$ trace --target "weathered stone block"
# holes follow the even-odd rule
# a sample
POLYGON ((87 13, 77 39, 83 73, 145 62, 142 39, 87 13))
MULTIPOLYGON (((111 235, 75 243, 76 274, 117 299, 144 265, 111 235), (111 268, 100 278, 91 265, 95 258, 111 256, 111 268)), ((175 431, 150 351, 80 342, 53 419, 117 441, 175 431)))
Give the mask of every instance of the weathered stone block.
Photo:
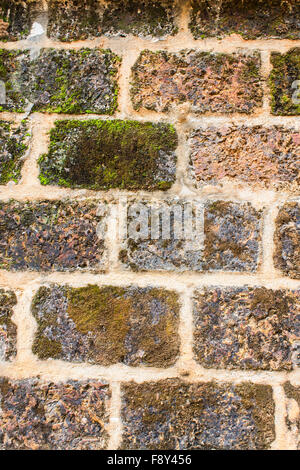
POLYGON ((273 290, 264 288, 254 288, 243 287, 239 288, 207 288, 196 292, 194 298, 194 352, 196 360, 203 366, 209 368, 219 368, 265 370, 291 370, 293 366, 292 356, 293 348, 293 342, 300 339, 300 291, 273 290))
POLYGON ((0 404, 1 408, 0 423, 0 449, 5 450, 98 450, 106 447, 108 439, 108 434, 105 428, 108 424, 107 401, 110 397, 108 386, 100 382, 82 382, 72 381, 57 384, 51 383, 42 383, 35 379, 15 381, 3 378, 0 381, 0 404))
POLYGON ((275 267, 291 278, 300 279, 300 205, 295 202, 291 202, 282 207, 280 210, 276 220, 275 241, 275 250, 274 259, 275 267))
POLYGON ((284 389, 287 400, 286 401, 286 406, 287 410, 286 417, 286 423, 288 427, 289 431, 294 437, 298 450, 300 450, 300 386, 296 387, 292 385, 288 381, 284 385, 284 389))
POLYGON ((180 200, 170 201, 154 205, 143 201, 135 202, 127 206, 127 235, 122 242, 122 247, 119 257, 125 267, 136 271, 159 270, 175 271, 179 272, 188 271, 213 271, 217 270, 232 271, 256 271, 260 260, 261 222, 261 211, 257 211, 249 204, 241 204, 219 201, 207 204, 205 208, 196 202, 180 200), (188 223, 192 223, 192 230, 186 230, 188 223), (132 229, 137 226, 137 233, 132 229))
POLYGON ((186 102, 191 103, 191 110, 198 113, 232 113, 236 112, 249 114, 255 111, 257 107, 262 106, 262 94, 260 68, 260 55, 256 52, 247 55, 241 54, 226 54, 202 52, 187 49, 177 53, 170 53, 163 51, 153 52, 145 49, 140 55, 132 70, 132 81, 131 96, 134 110, 146 109, 161 112, 168 111, 171 106, 186 102))
POLYGON ((20 0, 0 0, 0 40, 7 40, 12 41, 24 39, 29 33, 34 20, 41 8, 41 1, 29 0, 24 1, 20 0))
POLYGON ((300 115, 300 48, 295 48, 284 54, 273 52, 271 55, 271 61, 273 68, 270 77, 270 85, 272 101, 271 100, 272 113, 276 115, 300 115))
POLYGON ((32 311, 38 325, 36 336, 33 346, 33 352, 41 359, 52 358, 75 362, 86 362, 95 364, 108 365, 120 362, 132 366, 145 366, 167 367, 174 364, 179 352, 178 324, 179 320, 179 301, 176 293, 159 289, 131 287, 126 288, 116 287, 100 287, 93 285, 80 288, 72 288, 68 286, 53 286, 40 288, 33 301, 32 311))
POLYGON ((23 165, 23 161, 28 145, 29 135, 26 123, 24 121, 19 125, 14 124, 6 121, 0 121, 0 184, 5 184, 10 181, 19 182, 21 175, 21 170, 23 165))
POLYGON ((57 184, 61 186, 88 188, 96 190, 115 188, 134 190, 143 189, 149 190, 160 189, 168 189, 175 180, 176 172, 176 156, 175 152, 178 141, 176 132, 173 126, 165 124, 144 123, 135 121, 107 120, 109 121, 90 120, 88 121, 57 121, 51 132, 49 153, 41 157, 39 162, 41 171, 40 178, 42 184, 57 184))
POLYGON ((31 60, 27 52, 0 50, 0 59, 2 63, 0 70, 0 79, 6 83, 7 101, 4 109, 18 111, 30 108, 34 111, 38 111, 75 114, 86 113, 113 114, 117 107, 118 86, 117 81, 118 69, 121 59, 109 50, 93 49, 67 50, 42 49, 38 57, 31 60))
POLYGON ((61 271, 88 270, 96 272, 104 269, 105 263, 104 240, 97 235, 97 226, 102 221, 102 217, 97 215, 97 202, 72 202, 66 201, 43 201, 35 203, 28 202, 24 203, 13 201, 0 203, 1 222, 0 227, 0 268, 11 270, 61 271))
POLYGON ((49 14, 48 33, 51 38, 58 39, 64 41, 81 40, 101 36, 102 34, 124 36, 131 34, 143 37, 162 37, 176 33, 178 28, 175 24, 174 19, 176 12, 175 0, 132 0, 108 0, 105 2, 97 0, 86 0, 82 1, 74 0, 63 1, 59 0, 50 0, 49 5, 49 14))
POLYGON ((279 126, 266 127, 260 126, 249 127, 233 125, 229 126, 201 128, 193 132, 190 140, 191 146, 191 177, 198 187, 208 184, 220 184, 227 182, 246 183, 254 187, 258 186, 269 189, 292 189, 299 190, 300 182, 299 164, 300 144, 300 133, 295 129, 289 129, 279 126))
POLYGON ((241 204, 222 201, 216 201, 206 205, 204 225, 205 229, 204 269, 211 271, 217 270, 236 271, 256 271, 258 267, 260 259, 261 226, 262 224, 262 211, 256 210, 248 203, 241 204))
POLYGON ((245 0, 241 2, 234 0, 218 0, 213 2, 205 0, 192 0, 192 9, 190 25, 194 38, 219 37, 223 37, 232 33, 241 34, 245 39, 268 38, 277 38, 300 39, 300 29, 298 20, 300 13, 300 8, 298 0, 288 0, 284 3, 280 0, 245 0))
POLYGON ((122 392, 123 448, 128 449, 146 449, 150 450, 165 449, 180 450, 189 449, 226 449, 267 449, 275 438, 274 425, 274 405, 272 397, 272 388, 268 386, 245 383, 234 385, 222 383, 208 383, 190 384, 181 382, 177 380, 170 379, 161 382, 140 384, 130 383, 123 386, 122 392))
POLYGON ((21 64, 27 64, 29 60, 29 55, 28 51, 18 51, 20 50, 13 51, 0 49, 0 80, 4 83, 6 97, 5 104, 1 103, 0 111, 10 111, 23 112, 28 103, 23 93, 23 88, 22 83, 25 83, 28 78, 27 67, 23 68, 21 64))
POLYGON ((16 352, 17 330, 16 325, 12 322, 13 308, 17 303, 17 301, 15 293, 11 291, 7 291, 3 289, 0 289, 0 361, 4 361, 12 359, 16 356, 16 352))

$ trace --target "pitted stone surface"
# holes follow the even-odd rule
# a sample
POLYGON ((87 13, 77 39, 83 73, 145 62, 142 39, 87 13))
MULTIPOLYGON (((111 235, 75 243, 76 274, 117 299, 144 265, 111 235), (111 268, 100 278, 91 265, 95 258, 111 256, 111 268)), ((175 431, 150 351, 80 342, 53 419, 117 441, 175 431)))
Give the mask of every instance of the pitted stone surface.
POLYGON ((80 40, 97 37, 103 35, 124 36, 131 34, 142 37, 162 37, 175 34, 178 29, 175 23, 175 17, 177 10, 175 0, 108 0, 104 1, 94 0, 70 0, 66 1, 58 0, 50 0, 49 5, 49 14, 48 33, 51 38, 65 41, 80 40))
POLYGON ((280 209, 276 220, 275 239, 275 246, 274 263, 276 268, 281 270, 282 274, 295 279, 300 279, 300 206, 297 202, 292 202, 287 204, 280 209))
POLYGON ((218 0, 214 1, 200 0, 192 0, 192 8, 190 24, 190 28, 194 38, 219 37, 223 37, 232 33, 241 34, 245 39, 270 38, 300 39, 300 28, 298 19, 300 14, 300 6, 298 0, 287 0, 285 3, 280 0, 245 0, 241 1, 231 0, 218 0))
POLYGON ((161 382, 140 384, 131 383, 122 385, 122 393, 123 449, 174 450, 196 449, 203 450, 218 450, 267 449, 275 438, 274 423, 274 405, 272 397, 272 387, 247 383, 236 385, 220 383, 210 383, 190 384, 170 379, 161 382))
POLYGON ((0 0, 0 40, 7 40, 12 41, 24 39, 29 33, 35 18, 42 7, 42 2, 38 0, 0 0))
POLYGON ((281 54, 277 52, 272 52, 271 57, 271 63, 273 67, 270 76, 271 101, 272 113, 276 115, 300 115, 300 48, 294 48, 285 54, 281 54))
POLYGON ((169 201, 152 206, 143 201, 137 201, 128 205, 127 214, 127 228, 128 238, 123 240, 119 257, 124 267, 137 271, 157 270, 182 272, 187 271, 257 271, 260 259, 261 225, 261 211, 257 211, 248 203, 242 204, 219 201, 206 204, 203 216, 203 205, 182 200, 169 201), (186 221, 192 220, 193 228, 188 237, 185 234, 185 222, 181 220, 185 216, 186 207, 191 209, 191 218, 188 213, 186 221), (159 231, 154 237, 152 231, 156 226, 151 219, 160 213, 161 220, 159 222, 159 231), (138 226, 141 213, 143 217, 141 235, 132 233, 132 226, 138 226), (174 218, 179 227, 178 232, 174 232, 174 218), (163 228, 169 227, 170 231, 163 232, 163 228))
POLYGON ((40 288, 33 301, 32 312, 38 324, 38 328, 33 346, 33 351, 41 359, 52 358, 75 362, 86 362, 95 364, 108 365, 120 362, 132 366, 144 366, 167 367, 174 364, 177 358, 179 351, 178 325, 179 321, 179 305, 177 293, 158 289, 131 287, 127 288, 115 287, 101 287, 90 285, 82 288, 72 288, 68 286, 54 286, 40 288))
POLYGON ((42 49, 36 59, 30 59, 28 51, 10 51, 0 50, 0 59, 2 63, 0 70, 0 79, 5 82, 7 93, 7 102, 4 108, 13 111, 21 111, 25 109, 48 112, 75 114, 86 113, 113 114, 117 107, 118 86, 117 81, 118 70, 121 59, 109 50, 83 48, 79 50, 66 50, 42 49))
POLYGON ((110 396, 107 385, 100 382, 83 382, 71 381, 64 383, 42 383, 35 379, 31 379, 15 381, 4 378, 0 378, 0 404, 1 408, 0 421, 0 449, 5 450, 99 450, 106 447, 108 440, 108 434, 105 428, 108 423, 107 402, 110 396))
POLYGON ((7 291, 3 289, 0 289, 0 362, 9 360, 13 359, 16 355, 17 329, 15 323, 12 322, 13 308, 17 303, 17 301, 15 293, 11 291, 7 291))
POLYGON ((134 190, 142 189, 151 190, 160 189, 167 190, 175 180, 176 172, 176 156, 175 152, 178 141, 176 131, 172 125, 160 123, 114 120, 103 121, 99 120, 79 121, 57 121, 51 132, 49 153, 40 158, 40 180, 42 184, 56 184, 60 186, 86 188, 97 190, 116 188, 134 190))
POLYGON ((104 242, 97 234, 97 226, 102 220, 102 216, 97 216, 97 202, 74 202, 66 201, 44 201, 33 203, 29 202, 25 203, 14 201, 0 203, 0 268, 12 270, 59 271, 72 271, 76 270, 97 272, 104 269, 105 263, 104 242))
POLYGON ((208 184, 221 184, 226 181, 230 181, 243 184, 247 183, 255 188, 259 186, 267 189, 300 190, 300 165, 299 161, 300 149, 300 133, 294 128, 289 129, 281 126, 264 127, 260 126, 248 127, 244 126, 224 125, 220 127, 211 126, 207 128, 198 129, 192 133, 190 141, 191 145, 191 176, 198 187, 208 184))
POLYGON ((300 340, 300 291, 273 290, 264 288, 220 288, 216 287, 197 291, 194 297, 194 352, 196 360, 203 366, 207 368, 269 370, 293 370, 292 354, 294 341, 300 340))
POLYGON ((236 112, 250 114, 262 105, 262 96, 260 69, 260 58, 257 52, 245 55, 241 54, 228 54, 201 52, 190 50, 183 50, 177 53, 171 53, 164 51, 153 52, 145 49, 140 55, 132 70, 131 86, 131 97, 133 106, 135 110, 145 109, 163 112, 170 110, 171 106, 187 102, 191 104, 191 110, 197 113, 232 113, 236 112))
POLYGON ((21 171, 25 155, 28 148, 29 136, 27 125, 24 121, 19 125, 14 124, 6 121, 0 121, 0 184, 5 184, 10 181, 19 182, 21 175, 21 171))

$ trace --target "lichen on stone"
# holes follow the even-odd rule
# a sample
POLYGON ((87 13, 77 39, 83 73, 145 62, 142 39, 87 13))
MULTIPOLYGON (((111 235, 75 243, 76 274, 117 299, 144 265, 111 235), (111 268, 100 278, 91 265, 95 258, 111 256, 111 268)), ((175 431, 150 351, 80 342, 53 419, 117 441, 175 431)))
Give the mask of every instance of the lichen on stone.
POLYGON ((276 115, 300 115, 300 48, 293 48, 285 54, 281 54, 277 52, 271 52, 271 63, 273 67, 270 76, 269 82, 271 93, 271 101, 272 113, 276 115))
POLYGON ((282 273, 294 279, 300 279, 300 205, 296 202, 291 202, 280 208, 278 215, 276 219, 274 264, 277 269, 281 270, 282 273))
POLYGON ((107 384, 100 381, 69 381, 56 383, 44 382, 35 379, 13 380, 0 378, 0 450, 98 450, 106 448, 109 437, 106 428, 109 420, 108 411, 108 401, 110 397, 110 392, 107 384))
POLYGON ((260 262, 260 249, 262 222, 262 211, 256 209, 248 203, 240 204, 231 202, 219 201, 206 204, 204 226, 205 240, 205 246, 203 256, 203 269, 210 271, 220 270, 237 271, 248 271, 253 272, 257 270, 260 262))
POLYGON ((273 38, 300 39, 300 29, 299 24, 300 6, 298 0, 237 0, 214 0, 213 2, 208 0, 192 0, 192 8, 189 26, 194 38, 219 37, 223 37, 232 33, 239 34, 245 39, 273 38))
POLYGON ((63 41, 82 40, 107 35, 125 36, 131 34, 142 37, 162 37, 175 34, 179 28, 175 25, 176 4, 174 0, 108 0, 104 1, 94 0, 50 0, 49 5, 49 12, 48 33, 49 37, 63 41))
POLYGON ((4 83, 6 95, 6 103, 0 105, 0 111, 8 111, 23 112, 28 102, 24 95, 24 89, 21 83, 25 83, 28 79, 28 72, 27 68, 22 66, 22 63, 26 64, 29 59, 29 55, 28 51, 12 50, 13 51, 0 49, 0 80, 4 83))
POLYGON ((24 39, 30 32, 35 16, 41 7, 41 2, 38 0, 0 0, 0 40, 5 40, 14 41, 24 39))
POLYGON ((160 289, 131 287, 127 288, 115 287, 110 286, 101 288, 95 285, 79 288, 72 288, 68 286, 53 286, 47 287, 41 287, 34 298, 32 306, 32 312, 37 322, 38 327, 33 345, 33 352, 41 359, 59 359, 75 362, 86 362, 94 364, 108 365, 116 363, 122 363, 133 366, 147 366, 166 367, 174 364, 179 352, 178 324, 179 320, 179 305, 177 293, 160 289))
POLYGON ((260 187, 270 189, 294 190, 299 192, 300 186, 300 167, 299 163, 300 145, 300 132, 295 128, 286 128, 282 126, 273 126, 269 127, 259 126, 250 127, 231 125, 224 125, 220 127, 211 126, 193 131, 190 138, 191 149, 190 158, 190 173, 197 187, 202 187, 206 184, 219 184, 235 182, 241 185, 245 183, 255 188, 260 187))
POLYGON ((95 201, 77 202, 64 200, 58 201, 22 202, 12 201, 0 203, 0 268, 15 271, 25 270, 38 271, 74 271, 74 270, 99 272, 104 270, 106 264, 104 240, 98 237, 97 230, 98 225, 105 216, 97 216, 97 209, 98 205, 95 201))
POLYGON ((257 51, 247 55, 237 53, 233 54, 213 53, 190 50, 183 50, 177 53, 171 53, 164 51, 154 51, 144 50, 140 55, 132 69, 131 88, 130 92, 133 106, 135 110, 146 109, 159 112, 165 112, 170 110, 171 106, 187 102, 191 104, 191 110, 197 113, 232 113, 236 112, 249 114, 255 111, 257 107, 262 106, 262 86, 260 70, 260 57, 257 51))
POLYGON ((13 359, 16 355, 17 339, 17 328, 15 324, 12 320, 13 311, 13 307, 17 304, 17 300, 16 296, 14 292, 8 290, 0 289, 0 362, 5 361, 13 359))
POLYGON ((138 449, 155 450, 241 450, 268 449, 275 437, 274 420, 274 404, 272 396, 272 387, 264 385, 257 385, 245 382, 238 385, 219 383, 185 383, 175 379, 168 379, 163 381, 140 384, 132 383, 122 385, 122 406, 123 440, 120 448, 130 450, 138 449))
POLYGON ((53 184, 75 188, 87 188, 95 190, 104 190, 115 188, 133 190, 144 189, 149 190, 160 189, 165 190, 169 188, 175 180, 176 168, 176 156, 175 152, 178 141, 176 131, 172 125, 159 123, 113 120, 90 120, 86 121, 71 120, 67 121, 57 121, 51 131, 49 152, 41 157, 39 161, 40 169, 40 180, 42 184, 53 184))
POLYGON ((11 181, 17 182, 20 180, 24 157, 28 148, 28 142, 30 134, 29 135, 26 121, 22 121, 19 125, 16 125, 6 121, 0 121, 0 184, 5 184, 11 181))
POLYGON ((217 288, 198 290, 194 296, 194 352, 196 360, 205 368, 252 370, 293 370, 292 354, 294 342, 300 340, 300 291, 276 290, 267 289, 263 287, 217 288))

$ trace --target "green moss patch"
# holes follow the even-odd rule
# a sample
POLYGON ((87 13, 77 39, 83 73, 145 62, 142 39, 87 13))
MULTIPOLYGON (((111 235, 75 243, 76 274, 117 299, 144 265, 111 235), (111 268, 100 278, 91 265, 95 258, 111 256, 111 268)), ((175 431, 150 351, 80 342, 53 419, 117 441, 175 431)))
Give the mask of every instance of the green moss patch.
POLYGON ((278 115, 300 115, 300 48, 295 48, 284 54, 273 52, 271 55, 271 62, 273 66, 269 81, 270 85, 272 100, 271 105, 273 114, 278 115))
POLYGON ((57 121, 51 132, 49 152, 41 157, 39 161, 40 169, 40 181, 44 184, 53 184, 61 186, 102 190, 116 188, 133 190, 144 189, 152 190, 157 189, 168 189, 175 180, 176 164, 175 151, 178 141, 175 129, 171 125, 163 124, 143 123, 135 121, 107 120, 109 121, 93 120, 85 121, 71 120, 69 121, 57 121))

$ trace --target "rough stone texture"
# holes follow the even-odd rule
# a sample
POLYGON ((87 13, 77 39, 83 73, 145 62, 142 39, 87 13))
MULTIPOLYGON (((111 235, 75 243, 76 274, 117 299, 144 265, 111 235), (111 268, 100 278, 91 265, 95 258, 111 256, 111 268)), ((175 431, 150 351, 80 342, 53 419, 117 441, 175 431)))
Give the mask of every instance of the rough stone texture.
POLYGON ((218 383, 189 384, 170 379, 156 383, 136 384, 132 383, 123 385, 122 401, 123 437, 122 449, 146 449, 150 450, 171 449, 181 450, 188 449, 211 450, 267 449, 275 438, 274 427, 274 404, 272 398, 272 388, 269 386, 244 383, 235 386, 230 384, 218 383))
POLYGON ((191 137, 191 175, 198 187, 208 184, 222 184, 222 182, 237 182, 242 184, 246 183, 252 186, 259 186, 269 189, 294 189, 299 191, 300 183, 300 165, 299 161, 300 149, 300 133, 295 129, 288 129, 281 126, 264 127, 260 126, 249 127, 232 125, 224 126, 218 127, 213 126, 196 130, 191 137))
POLYGON ((199 113, 211 112, 216 113, 232 113, 236 112, 249 114, 262 104, 262 95, 260 71, 260 58, 257 52, 248 55, 238 54, 225 54, 202 52, 197 52, 193 50, 184 50, 176 54, 163 51, 153 52, 145 49, 140 55, 132 70, 132 81, 131 96, 134 110, 146 109, 161 112, 168 111, 171 106, 186 102, 190 102, 192 111, 199 113))
POLYGON ((61 271, 87 270, 96 272, 103 270, 105 261, 104 250, 104 241, 98 237, 96 232, 98 223, 102 222, 102 217, 96 215, 97 211, 97 202, 72 202, 66 201, 43 201, 35 203, 28 202, 24 203, 13 201, 0 203, 0 268, 12 270, 61 271))
POLYGON ((0 404, 1 408, 0 421, 0 450, 98 450, 107 447, 108 436, 105 426, 108 422, 108 416, 106 408, 106 403, 110 396, 107 385, 100 382, 82 382, 72 381, 57 384, 51 383, 42 383, 35 379, 14 381, 4 378, 0 380, 0 404))
POLYGON ((26 64, 29 60, 29 56, 28 51, 12 51, 0 49, 0 80, 5 84, 6 94, 6 103, 0 105, 0 111, 8 111, 23 112, 28 103, 23 94, 23 88, 21 84, 22 80, 22 73, 27 77, 28 74, 24 72, 24 68, 22 67, 22 63, 26 64))
POLYGON ((300 48, 294 48, 284 55, 276 52, 272 52, 271 57, 271 61, 273 68, 270 77, 270 85, 272 101, 271 100, 272 113, 276 115, 300 115, 300 48))
POLYGON ((297 449, 300 450, 300 387, 294 387, 288 382, 284 384, 284 388, 285 394, 288 400, 287 407, 286 423, 290 432, 298 434, 298 442, 297 449), (295 408, 295 404, 297 408, 297 413, 294 412, 295 408))
POLYGON ((208 288, 197 291, 194 297, 194 353, 197 360, 201 365, 208 368, 268 370, 293 370, 292 356, 293 348, 293 342, 300 339, 300 291, 273 290, 264 288, 244 288, 208 288))
POLYGON ((17 330, 16 325, 12 322, 13 308, 17 303, 17 301, 15 293, 11 291, 5 291, 4 289, 0 289, 0 361, 6 361, 12 359, 16 356, 16 352, 17 330))
POLYGON ((98 0, 50 0, 49 5, 49 14, 48 35, 52 38, 64 41, 80 40, 101 36, 102 34, 124 36, 131 34, 143 37, 162 37, 176 33, 178 29, 174 22, 176 11, 174 0, 107 0, 105 3, 98 0))
POLYGON ((103 365, 108 365, 120 362, 132 366, 147 366, 166 367, 174 364, 179 352, 178 324, 179 320, 179 308, 178 297, 176 293, 159 289, 131 287, 127 288, 113 287, 101 287, 90 285, 86 287, 77 288, 54 286, 40 288, 33 302, 32 311, 38 324, 38 328, 33 346, 33 351, 41 359, 53 358, 76 362, 86 362, 103 365))
POLYGON ((241 1, 231 0, 217 0, 213 1, 205 0, 192 0, 192 8, 190 26, 194 38, 221 37, 234 33, 241 34, 245 39, 268 38, 277 38, 300 39, 300 27, 299 23, 300 7, 298 0, 289 0, 282 2, 282 0, 245 0, 241 1))
POLYGON ((23 161, 28 145, 29 135, 26 122, 22 121, 20 125, 16 125, 5 121, 0 121, 0 184, 5 184, 10 181, 19 182, 21 175, 21 169, 23 165, 23 161))
POLYGON ((44 184, 57 184, 61 186, 88 188, 95 190, 117 188, 134 190, 143 189, 151 190, 158 189, 168 189, 175 180, 176 168, 176 159, 175 150, 177 146, 177 137, 175 129, 171 125, 163 124, 144 123, 133 121, 109 120, 110 121, 91 120, 87 121, 57 121, 55 127, 51 132, 49 153, 40 158, 40 181, 44 184))
POLYGON ((0 0, 0 40, 7 40, 12 41, 24 39, 29 33, 35 18, 41 8, 41 2, 33 0, 0 0))
POLYGON ((37 58, 30 60, 28 52, 0 50, 0 59, 2 63, 0 69, 0 79, 6 83, 7 102, 4 108, 13 111, 21 111, 26 108, 35 111, 41 111, 72 114, 88 113, 113 114, 117 107, 118 86, 117 81, 118 69, 121 59, 109 50, 103 50, 83 48, 79 50, 64 50, 42 49, 37 58))
POLYGON ((283 274, 296 279, 300 279, 300 205, 295 202, 284 205, 280 210, 276 220, 275 241, 275 246, 274 263, 276 268, 281 270, 283 274))
MULTIPOLYGON (((204 224, 203 220, 203 209, 201 204, 190 204, 186 201, 178 200, 174 201, 166 201, 157 206, 153 206, 142 201, 128 206, 128 239, 123 240, 122 247, 119 257, 124 266, 135 271, 162 270, 182 272, 187 270, 200 271, 206 270, 213 271, 219 270, 232 271, 256 271, 259 263, 261 232, 261 211, 257 211, 249 204, 241 204, 219 201, 207 204, 204 213, 204 224), (186 205, 192 208, 193 229, 191 238, 184 238, 182 229, 176 236, 172 227, 174 223, 174 211, 178 206, 184 215, 186 205), (141 237, 131 235, 131 224, 135 225, 139 220, 139 216, 144 210, 146 214, 146 226, 148 220, 149 228, 145 233, 145 226, 141 231, 141 237), (159 237, 153 238, 150 227, 155 207, 157 207, 161 214, 160 229, 159 237), (171 228, 168 237, 162 233, 162 224, 171 228)), ((180 223, 183 218, 180 214, 180 223)))
POLYGON ((206 205, 204 226, 205 230, 204 269, 211 271, 216 270, 243 271, 256 271, 259 265, 261 233, 261 212, 254 209, 249 203, 239 204, 230 202, 216 201, 206 205))
POLYGON ((154 205, 143 201, 136 201, 128 205, 127 212, 127 229, 128 237, 122 241, 122 247, 119 257, 124 267, 135 271, 162 270, 181 272, 190 270, 201 271, 203 267, 203 206, 198 204, 189 205, 189 202, 182 200, 167 200, 163 203, 159 203, 154 205), (180 224, 182 221, 182 216, 188 217, 187 209, 191 207, 194 230, 190 237, 185 237, 185 223, 181 224, 181 229, 177 235, 174 231, 174 218, 179 219, 180 224), (142 233, 140 237, 138 232, 132 231, 131 226, 139 228, 140 215, 145 215, 140 232, 142 233), (154 221, 152 225, 152 217, 156 219, 159 231, 157 235, 153 235, 152 231, 156 226, 154 221), (157 219, 160 214, 161 220, 157 219), (163 227, 166 232, 163 232, 163 227))

